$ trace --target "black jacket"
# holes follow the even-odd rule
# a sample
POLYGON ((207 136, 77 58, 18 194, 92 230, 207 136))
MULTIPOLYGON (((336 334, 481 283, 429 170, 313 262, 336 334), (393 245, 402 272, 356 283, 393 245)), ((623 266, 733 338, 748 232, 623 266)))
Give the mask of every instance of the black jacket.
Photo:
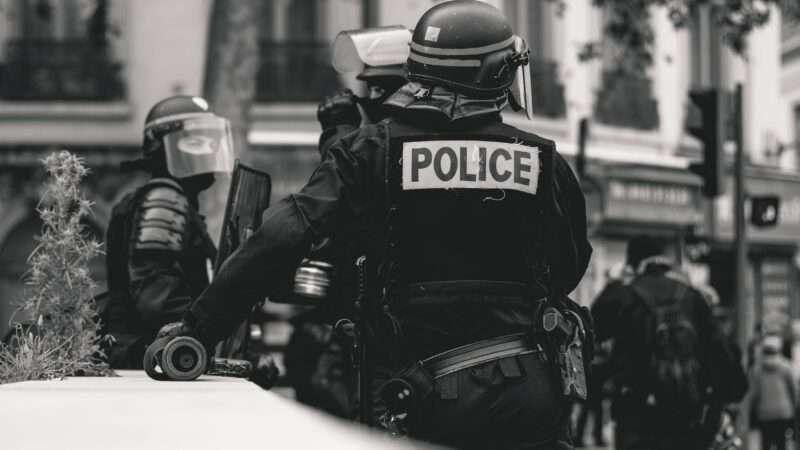
POLYGON ((634 400, 614 405, 618 416, 640 418, 640 409, 645 406, 641 396, 646 396, 649 382, 645 377, 651 350, 647 344, 649 308, 644 300, 632 290, 632 286, 649 293, 658 302, 673 301, 669 296, 675 291, 675 284, 685 284, 688 288, 683 299, 683 309, 693 324, 697 334, 698 359, 704 364, 705 383, 713 388, 713 401, 723 403, 738 402, 746 392, 747 382, 737 349, 724 335, 712 317, 711 307, 699 291, 689 286, 689 279, 668 265, 657 261, 644 266, 643 271, 628 284, 613 282, 601 295, 592 311, 599 340, 613 339, 614 344, 612 357, 615 386, 624 393, 627 389, 634 400))
POLYGON ((107 310, 103 317, 107 333, 113 336, 116 342, 107 352, 113 368, 140 368, 144 349, 153 339, 162 325, 179 320, 194 300, 208 285, 207 259, 214 257, 215 249, 195 205, 185 196, 180 185, 170 179, 156 178, 126 196, 115 205, 106 235, 106 261, 108 277, 109 299, 107 310))

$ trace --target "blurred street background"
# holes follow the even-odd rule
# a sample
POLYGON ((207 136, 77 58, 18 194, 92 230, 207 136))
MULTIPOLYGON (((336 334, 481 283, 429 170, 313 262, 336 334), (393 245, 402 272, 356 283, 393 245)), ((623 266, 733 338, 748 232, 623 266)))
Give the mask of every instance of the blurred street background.
MULTIPOLYGON (((508 111, 505 121, 554 140, 583 181, 594 254, 588 272, 571 298, 588 306, 609 280, 622 276, 627 238, 638 233, 653 235, 681 250, 683 265, 695 285, 708 287, 715 314, 748 355, 757 353, 759 336, 779 334, 783 339, 782 353, 792 359, 796 377, 800 375, 800 46, 800 23, 774 2, 764 2, 769 18, 753 29, 739 54, 726 44, 726 36, 707 6, 692 12, 678 29, 668 8, 652 7, 647 17, 653 33, 649 64, 641 71, 620 71, 616 48, 604 32, 613 16, 594 0, 494 0, 488 2, 503 10, 530 46, 534 101, 534 120, 508 111), (721 112, 718 149, 709 149, 703 133, 716 133, 705 118, 704 99, 724 98, 732 106, 736 85, 741 85, 741 121, 721 112), (746 222, 744 266, 736 263, 734 156, 738 141, 743 153, 742 179, 746 222), (697 174, 687 169, 691 163, 706 164, 697 174)), ((42 227, 36 209, 44 174, 39 161, 54 150, 67 149, 84 158, 91 171, 83 188, 94 203, 93 216, 84 225, 103 241, 112 205, 145 180, 139 175, 119 172, 119 163, 139 157, 145 113, 156 101, 172 94, 204 94, 234 123, 238 157, 272 176, 272 202, 301 188, 318 163, 316 106, 323 96, 345 86, 364 94, 353 74, 338 74, 331 65, 330 44, 340 30, 399 24, 410 28, 434 0, 275 0, 228 2, 201 0, 0 0, 0 337, 9 331, 17 303, 22 298, 27 262, 42 227), (254 84, 243 80, 246 98, 231 106, 224 87, 209 95, 218 72, 241 70, 253 64, 254 84), (253 54, 235 53, 236 40, 225 40, 232 26, 256 12, 253 54)), ((292 330, 287 320, 297 307, 268 303, 251 335, 279 359, 292 330)), ((105 262, 101 256, 94 261, 92 274, 104 292, 105 262)), ((614 433, 606 416, 606 440, 614 433)), ((588 430, 585 442, 594 443, 588 430)))

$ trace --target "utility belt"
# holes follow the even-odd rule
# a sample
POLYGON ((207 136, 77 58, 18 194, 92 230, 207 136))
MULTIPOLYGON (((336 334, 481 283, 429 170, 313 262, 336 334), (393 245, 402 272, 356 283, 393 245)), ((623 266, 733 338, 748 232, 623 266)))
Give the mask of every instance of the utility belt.
MULTIPOLYGON (((508 360, 518 356, 537 353, 544 353, 543 347, 533 341, 530 333, 517 333, 479 341, 442 352, 417 362, 384 383, 379 389, 379 394, 387 408, 387 413, 383 420, 385 428, 394 429, 399 426, 399 422, 416 416, 415 412, 435 391, 448 390, 436 388, 440 379, 460 371, 495 361, 501 361, 501 370, 503 365, 502 360, 508 360)), ((438 392, 444 397, 446 393, 438 392)))
POLYGON ((386 406, 387 412, 380 420, 385 428, 401 434, 403 428, 414 425, 415 411, 436 391, 443 399, 447 394, 447 386, 438 385, 445 376, 493 361, 499 361, 500 370, 520 374, 513 357, 531 354, 540 354, 542 358, 555 362, 554 368, 561 383, 563 395, 573 399, 586 399, 588 392, 584 352, 591 344, 590 328, 581 314, 565 307, 565 313, 551 305, 537 310, 536 325, 533 333, 517 333, 479 341, 442 352, 417 362, 394 376, 380 387, 379 394, 386 406))
POLYGON ((542 352, 543 348, 539 345, 532 343, 528 333, 518 333, 484 340, 458 347, 432 356, 423 360, 419 364, 428 371, 434 380, 459 371, 489 362, 526 354, 542 352))

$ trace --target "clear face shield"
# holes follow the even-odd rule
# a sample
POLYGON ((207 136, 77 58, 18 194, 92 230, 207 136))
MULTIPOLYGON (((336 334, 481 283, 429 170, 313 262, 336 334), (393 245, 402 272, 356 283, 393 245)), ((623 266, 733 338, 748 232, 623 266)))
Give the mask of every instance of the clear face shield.
POLYGON ((528 55, 529 50, 525 41, 520 36, 515 36, 514 41, 514 49, 517 54, 517 60, 524 62, 517 66, 515 78, 510 89, 513 100, 517 105, 515 109, 519 109, 524 110, 528 119, 532 119, 532 90, 530 70, 530 64, 528 55))
POLYGON ((230 174, 233 166, 233 141, 229 123, 226 119, 209 114, 205 114, 197 116, 188 117, 180 121, 173 129, 162 137, 166 156, 167 168, 170 174, 177 178, 182 179, 204 174, 230 174))
POLYGON ((389 26, 343 31, 337 35, 333 44, 332 65, 337 72, 344 74, 361 71, 367 66, 377 67, 404 64, 408 57, 410 44, 412 35, 411 31, 400 25, 389 26))

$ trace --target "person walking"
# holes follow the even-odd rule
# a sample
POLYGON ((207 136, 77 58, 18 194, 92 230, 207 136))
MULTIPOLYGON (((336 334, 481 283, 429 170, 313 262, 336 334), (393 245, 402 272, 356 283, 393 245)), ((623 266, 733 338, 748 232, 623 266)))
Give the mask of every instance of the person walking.
POLYGON ((781 340, 779 336, 769 335, 764 338, 762 346, 763 350, 763 358, 754 375, 751 407, 755 427, 761 433, 761 450, 786 450, 787 431, 793 428, 794 413, 796 402, 794 382, 791 365, 787 359, 781 354, 781 340))

